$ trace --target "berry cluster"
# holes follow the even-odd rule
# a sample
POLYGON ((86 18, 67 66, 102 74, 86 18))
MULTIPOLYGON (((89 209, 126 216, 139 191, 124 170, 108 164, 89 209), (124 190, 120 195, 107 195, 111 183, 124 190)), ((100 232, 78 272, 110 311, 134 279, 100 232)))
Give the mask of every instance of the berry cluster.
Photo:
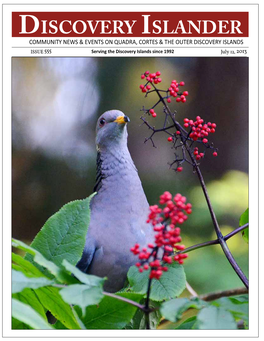
POLYGON ((189 135, 189 137, 196 141, 199 139, 197 138, 202 138, 202 142, 204 143, 208 143, 208 141, 206 137, 210 134, 208 133, 213 133, 215 132, 216 124, 210 122, 204 123, 204 120, 199 116, 197 116, 195 121, 191 120, 187 118, 184 119, 184 127, 186 128, 190 127, 192 131, 189 135))
MULTIPOLYGON (((168 90, 170 95, 171 96, 176 98, 176 102, 181 102, 185 103, 186 101, 186 96, 188 96, 188 91, 184 91, 183 93, 179 93, 180 91, 179 86, 183 86, 186 84, 182 81, 178 83, 176 80, 172 80, 172 81, 168 90)), ((168 97, 167 100, 168 103, 170 103, 172 98, 168 97)))
MULTIPOLYGON (((167 138, 168 142, 172 142, 176 143, 177 139, 180 138, 184 140, 190 140, 194 142, 199 141, 197 142, 202 142, 205 147, 213 149, 213 157, 218 155, 216 150, 213 146, 208 143, 208 138, 207 138, 210 133, 215 133, 216 129, 216 124, 209 122, 205 123, 203 119, 199 116, 197 116, 195 121, 185 117, 183 126, 186 128, 191 128, 189 132, 185 133, 178 130, 171 136, 167 138)), ((193 152, 192 152, 198 162, 200 160, 205 156, 205 152, 199 152, 199 147, 194 147, 193 152)), ((184 169, 181 167, 176 167, 176 171, 180 172, 184 169)))
POLYGON ((145 71, 145 73, 141 75, 141 79, 146 79, 147 83, 145 85, 143 84, 140 85, 140 88, 143 93, 145 93, 151 89, 151 85, 148 83, 152 83, 156 84, 161 83, 162 79, 160 77, 161 73, 158 71, 155 73, 150 73, 149 71, 145 71))
POLYGON ((139 244, 135 244, 131 249, 134 255, 138 255, 139 261, 135 264, 139 268, 139 272, 142 272, 151 268, 150 274, 149 278, 154 278, 159 279, 164 271, 168 270, 166 264, 170 264, 176 260, 179 264, 183 264, 184 260, 188 255, 184 253, 176 253, 175 250, 182 251, 186 248, 181 243, 180 228, 176 226, 184 223, 188 218, 187 214, 191 214, 192 210, 192 206, 190 203, 186 203, 186 197, 185 197, 178 193, 172 198, 171 193, 166 191, 160 197, 159 205, 166 205, 162 208, 157 205, 150 206, 150 212, 148 218, 147 223, 151 223, 155 232, 155 244, 148 244, 148 248, 144 247, 140 250, 139 244))
POLYGON ((212 143, 209 142, 208 135, 216 132, 216 123, 206 122, 199 116, 194 119, 185 118, 182 126, 176 119, 176 112, 172 113, 167 103, 171 103, 172 99, 175 98, 177 103, 178 102, 186 103, 186 99, 189 94, 188 91, 180 91, 181 86, 182 87, 186 85, 183 81, 179 82, 172 80, 168 89, 159 89, 156 85, 161 82, 161 72, 151 73, 148 70, 141 75, 141 79, 146 80, 146 83, 140 85, 140 89, 147 96, 154 92, 158 97, 157 102, 149 109, 143 107, 144 114, 141 118, 144 124, 152 131, 148 138, 145 138, 145 142, 150 140, 155 148, 154 137, 155 133, 166 132, 167 136, 167 141, 172 144, 171 148, 175 150, 175 159, 170 163, 170 167, 174 166, 174 170, 178 172, 183 172, 183 167, 182 166, 185 161, 192 165, 194 168, 198 166, 197 162, 205 157, 205 153, 207 149, 212 150, 213 157, 218 155, 217 150, 212 143), (164 119, 163 128, 157 129, 148 122, 145 115, 150 115, 154 118, 157 117, 157 107, 161 103, 163 106, 164 119))
MULTIPOLYGON (((166 95, 163 99, 167 99, 167 103, 171 103, 171 97, 172 97, 176 98, 176 102, 180 102, 185 103, 186 101, 186 96, 188 96, 188 91, 186 91, 180 92, 180 91, 179 87, 183 86, 186 84, 182 81, 178 83, 176 80, 172 80, 169 88, 165 91, 166 95)), ((141 79, 144 79, 148 82, 145 84, 141 84, 139 87, 143 93, 148 93, 151 89, 154 83, 156 85, 162 82, 162 80, 160 77, 161 73, 162 72, 158 71, 155 73, 150 73, 149 71, 145 71, 142 75, 141 73, 141 79)), ((145 111, 151 114, 154 119, 157 115, 158 114, 154 111, 154 107, 150 109, 145 111)))

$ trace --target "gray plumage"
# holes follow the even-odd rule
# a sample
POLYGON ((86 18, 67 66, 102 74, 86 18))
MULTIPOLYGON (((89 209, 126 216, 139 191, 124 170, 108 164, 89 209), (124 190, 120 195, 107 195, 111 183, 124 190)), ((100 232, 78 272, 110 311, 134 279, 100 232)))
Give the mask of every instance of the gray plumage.
POLYGON ((95 189, 97 193, 91 201, 91 218, 86 240, 85 246, 82 257, 77 266, 84 272, 102 277, 106 276, 108 279, 105 283, 104 289, 110 292, 115 292, 119 290, 123 287, 129 267, 134 264, 137 260, 129 249, 137 243, 144 247, 148 243, 153 242, 153 233, 150 225, 146 223, 147 218, 149 211, 149 206, 136 168, 130 155, 127 145, 127 130, 126 123, 129 119, 121 111, 113 110, 104 113, 98 120, 96 128, 96 144, 98 153, 97 158, 97 169, 95 189))

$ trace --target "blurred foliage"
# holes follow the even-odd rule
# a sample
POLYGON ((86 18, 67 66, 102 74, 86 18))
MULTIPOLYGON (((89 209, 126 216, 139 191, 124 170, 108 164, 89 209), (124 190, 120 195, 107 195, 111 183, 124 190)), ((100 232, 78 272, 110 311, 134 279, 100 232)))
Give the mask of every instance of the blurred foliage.
MULTIPOLYGON (((132 157, 136 165, 150 204, 156 203, 160 194, 167 190, 185 195, 193 205, 193 212, 183 228, 183 239, 186 246, 215 238, 213 227, 197 177, 188 165, 184 165, 184 171, 177 174, 167 166, 174 156, 166 139, 162 134, 155 137, 156 149, 150 143, 142 143, 149 133, 146 127, 140 127, 140 108, 151 105, 157 99, 150 96, 146 99, 139 89, 140 75, 146 70, 162 72, 162 85, 167 86, 172 79, 183 80, 190 95, 185 105, 172 103, 170 108, 177 111, 177 117, 180 123, 184 117, 193 118, 199 115, 206 120, 217 122, 217 131, 211 139, 219 150, 217 159, 208 154, 201 164, 201 169, 218 219, 224 234, 239 226, 239 217, 248 206, 248 58, 227 58, 12 58, 12 122, 13 152, 12 163, 13 237, 30 242, 48 218, 66 203, 72 200, 85 198, 94 191, 96 153, 94 144, 96 119, 106 110, 118 109, 123 111, 132 119, 128 126, 129 136, 128 142, 132 157)), ((234 287, 241 284, 224 256, 219 246, 213 246, 192 252, 185 264, 187 279, 199 293, 234 287)), ((227 241, 241 268, 248 274, 248 250, 240 234, 227 241)), ((161 123, 162 107, 154 123, 156 127, 161 123)))

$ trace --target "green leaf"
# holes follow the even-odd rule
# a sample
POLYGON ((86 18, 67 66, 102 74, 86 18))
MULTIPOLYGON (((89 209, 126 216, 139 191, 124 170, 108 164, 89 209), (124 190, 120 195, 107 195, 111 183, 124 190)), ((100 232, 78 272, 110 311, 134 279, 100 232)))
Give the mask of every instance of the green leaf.
MULTIPOLYGON (((22 272, 29 277, 44 277, 44 274, 30 262, 26 260, 22 257, 19 255, 12 252, 12 261, 18 265, 19 265, 22 272)), ((16 268, 18 268, 17 266, 16 268)))
MULTIPOLYGON (((83 323, 79 317, 77 313, 73 307, 71 307, 73 314, 81 329, 85 330, 86 329, 83 323)), ((67 329, 65 325, 60 322, 62 321, 57 320, 53 325, 55 329, 67 329)))
POLYGON ((37 264, 41 265, 40 270, 44 272, 46 276, 52 279, 54 275, 60 282, 65 283, 76 283, 77 281, 76 279, 62 269, 60 268, 51 261, 47 260, 42 254, 30 246, 29 246, 21 241, 17 240, 13 238, 12 241, 12 246, 21 249, 29 254, 28 256, 31 255, 34 260, 36 266, 37 264), (50 273, 46 273, 48 272, 43 270, 44 268, 48 269, 50 273), (52 275, 49 274, 51 273, 52 275))
POLYGON ((195 329, 216 330, 224 329, 223 330, 237 329, 237 325, 231 313, 221 307, 216 307, 211 305, 211 306, 205 308, 201 310, 200 311, 197 316, 197 320, 195 325, 194 326, 195 329))
MULTIPOLYGON (((248 223, 249 221, 249 209, 247 209, 241 216, 239 222, 239 226, 242 226, 248 223)), ((249 231, 247 227, 246 229, 242 231, 242 235, 244 240, 248 243, 249 241, 249 231)))
POLYGON ((196 298, 189 300, 191 299, 185 298, 176 298, 178 299, 174 299, 164 302, 161 306, 160 311, 163 316, 166 319, 172 322, 176 322, 181 319, 183 313, 190 308, 199 309, 201 309, 208 304, 204 301, 200 300, 196 298))
POLYGON ((70 304, 77 305, 81 307, 82 308, 83 316, 85 313, 85 308, 90 305, 94 305, 99 303, 102 299, 104 296, 102 292, 102 287, 91 286, 82 284, 73 284, 75 285, 70 285, 60 290, 60 294, 64 301, 70 304))
POLYGON ((85 273, 81 271, 76 267, 71 264, 66 260, 64 259, 62 262, 62 264, 65 268, 67 270, 73 274, 79 281, 88 285, 89 286, 98 286, 102 287, 103 284, 106 278, 103 278, 92 275, 85 274, 85 273))
POLYGON ((238 295, 238 297, 223 297, 211 303, 216 306, 217 306, 229 311, 233 316, 236 319, 242 319, 246 321, 247 324, 248 322, 248 317, 249 313, 248 309, 249 309, 248 305, 248 301, 245 300, 245 297, 241 297, 241 299, 238 295))
POLYGON ((18 320, 13 317, 12 318, 12 330, 17 329, 21 330, 25 329, 29 330, 27 329, 32 329, 31 327, 24 323, 18 320))
POLYGON ((12 295, 12 297, 28 305, 29 305, 36 311, 46 320, 47 320, 46 313, 46 311, 43 306, 40 302, 34 290, 30 289, 24 289, 23 292, 17 293, 12 295))
POLYGON ((12 316, 16 319, 28 325, 34 329, 53 329, 51 325, 39 314, 31 307, 30 306, 19 301, 13 298, 12 299, 12 316))
POLYGON ((84 315, 86 306, 98 304, 104 296, 103 295, 103 284, 106 279, 91 275, 85 274, 66 260, 63 260, 62 265, 69 271, 84 284, 76 284, 68 286, 64 288, 60 291, 60 294, 64 300, 66 302, 70 304, 77 305, 81 307, 84 315))
POLYGON ((196 320, 196 316, 193 316, 187 319, 177 327, 174 329, 193 329, 193 327, 195 324, 196 320))
POLYGON ((57 329, 66 329, 66 330, 69 328, 65 328, 67 327, 60 322, 62 321, 57 320, 53 325, 54 328, 57 329))
MULTIPOLYGON (((12 297, 28 305, 29 305, 37 312, 47 321, 46 313, 44 308, 40 302, 39 301, 33 289, 24 289, 22 293, 13 294, 12 297)), ((12 329, 32 329, 30 326, 12 317, 12 329)))
MULTIPOLYGON (((170 299, 180 295, 184 289, 186 282, 186 278, 184 270, 182 266, 175 262, 169 265, 168 266, 168 271, 163 273, 159 280, 153 279, 151 286, 150 299, 154 301, 161 301, 170 299)), ((138 293, 143 294, 147 293, 148 282, 150 270, 139 273, 137 266, 131 266, 128 272, 128 278, 132 291, 138 293)))
POLYGON ((63 301, 62 297, 60 295, 58 288, 50 287, 45 287, 34 290, 36 293, 40 301, 47 310, 49 310, 54 317, 59 320, 69 329, 81 329, 78 323, 76 320, 71 308, 67 303, 63 301))
MULTIPOLYGON (((87 329, 121 329, 125 327, 130 321, 134 315, 137 309, 137 307, 125 302, 109 296, 105 296, 99 304, 98 306, 88 306, 86 309, 85 317, 81 317, 82 313, 80 308, 76 306, 75 308, 79 316, 87 329)), ((128 298, 136 302, 138 302, 142 299, 142 295, 129 293, 123 293, 121 294, 116 294, 116 295, 128 298)))
POLYGON ((52 284, 55 282, 43 277, 34 278, 30 278, 26 276, 21 272, 12 269, 12 293, 17 293, 22 291, 26 288, 29 288, 36 289, 40 287, 47 286, 52 284))
POLYGON ((74 265, 78 262, 82 255, 83 249, 84 249, 86 236, 90 220, 90 202, 95 193, 90 196, 90 197, 83 200, 78 200, 68 203, 62 207, 59 211, 49 218, 40 231, 36 236, 31 245, 31 247, 38 251, 48 260, 60 267, 64 258, 69 262, 74 265))

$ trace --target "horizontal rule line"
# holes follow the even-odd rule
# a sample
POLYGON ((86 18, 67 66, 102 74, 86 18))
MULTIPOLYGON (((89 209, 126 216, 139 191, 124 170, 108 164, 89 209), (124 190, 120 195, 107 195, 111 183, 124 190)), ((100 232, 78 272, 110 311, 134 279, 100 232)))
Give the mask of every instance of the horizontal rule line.
MULTIPOLYGON (((34 46, 27 46, 23 47, 15 46, 11 48, 33 48, 37 49, 42 48, 75 48, 73 49, 80 48, 93 48, 112 49, 123 48, 136 49, 141 47, 127 47, 129 46, 121 47, 123 46, 117 47, 102 47, 78 46, 34 46)), ((243 46, 239 45, 241 46, 233 46, 229 47, 225 46, 188 46, 165 46, 159 47, 161 46, 155 47, 144 47, 144 49, 151 49, 157 48, 155 49, 161 48, 159 49, 170 48, 250 48, 248 47, 243 46)))

